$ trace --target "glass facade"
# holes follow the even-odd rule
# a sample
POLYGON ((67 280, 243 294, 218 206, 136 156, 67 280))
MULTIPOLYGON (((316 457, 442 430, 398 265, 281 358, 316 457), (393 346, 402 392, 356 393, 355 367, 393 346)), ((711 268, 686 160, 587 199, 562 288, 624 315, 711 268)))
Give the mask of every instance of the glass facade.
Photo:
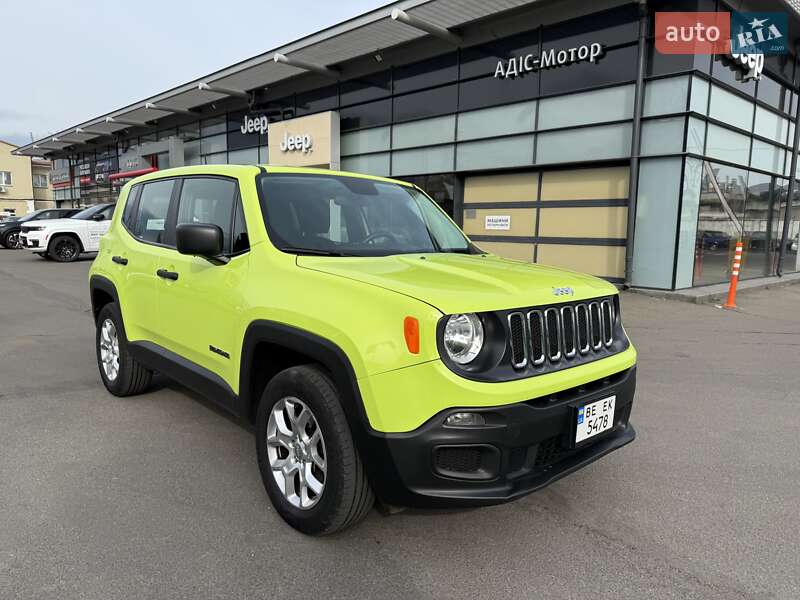
MULTIPOLYGON (((744 249, 740 279, 774 276, 778 267, 792 149, 796 93, 799 72, 794 55, 767 57, 765 69, 759 80, 744 80, 740 71, 724 61, 700 56, 661 55, 651 46, 648 51, 648 78, 645 89, 641 155, 665 157, 641 160, 632 284, 663 289, 676 289, 729 282, 736 241, 743 241, 744 249), (651 245, 660 237, 661 254, 649 256, 651 245), (653 166, 656 160, 672 161, 658 169, 653 166)), ((731 10, 722 2, 699 0, 678 0, 659 4, 650 10, 731 10)), ((797 215, 792 210, 783 268, 787 271, 797 269, 795 236, 800 228, 797 215)))
MULTIPOLYGON (((181 140, 185 164, 248 164, 269 162, 267 132, 253 122, 271 122, 333 110, 339 113, 341 169, 410 180, 433 196, 458 222, 466 220, 464 186, 486 175, 524 175, 546 186, 562 171, 585 174, 592 168, 629 169, 632 150, 640 156, 632 283, 646 288, 675 289, 728 281, 734 244, 740 238, 745 244, 742 278, 762 277, 776 273, 787 199, 799 75, 794 56, 769 57, 761 79, 746 82, 734 66, 707 56, 663 55, 654 50, 652 23, 654 11, 729 10, 718 0, 654 0, 649 3, 651 29, 647 41, 640 147, 632 149, 638 44, 638 17, 635 3, 515 33, 406 64, 378 65, 379 71, 274 98, 261 99, 248 109, 230 102, 237 109, 120 140, 114 145, 56 160, 55 168, 72 168, 71 180, 55 189, 55 200, 84 204, 114 199, 120 187, 107 179, 111 173, 127 170, 125 158, 149 145, 181 140), (595 62, 584 60, 526 72, 510 78, 495 77, 497 61, 592 43, 603 44, 603 52, 595 62)), ((522 228, 523 233, 484 235, 484 242, 510 256, 578 267, 583 259, 594 265, 594 271, 615 281, 625 260, 626 228, 619 223, 630 203, 627 189, 608 193, 609 179, 588 179, 560 212, 536 206, 535 226, 522 228), (552 227, 553 216, 586 219, 586 226, 552 227), (585 203, 599 198, 603 203, 587 207, 585 203)), ((800 193, 789 206, 790 220, 783 269, 799 270, 800 193)), ((532 202, 554 202, 543 189, 520 200, 525 208, 511 207, 511 199, 499 199, 507 211, 533 211, 532 202)), ((154 167, 169 167, 168 153, 163 148, 147 158, 154 167)), ((491 185, 503 185, 504 177, 496 177, 491 185)), ((477 204, 472 211, 490 210, 477 204)))

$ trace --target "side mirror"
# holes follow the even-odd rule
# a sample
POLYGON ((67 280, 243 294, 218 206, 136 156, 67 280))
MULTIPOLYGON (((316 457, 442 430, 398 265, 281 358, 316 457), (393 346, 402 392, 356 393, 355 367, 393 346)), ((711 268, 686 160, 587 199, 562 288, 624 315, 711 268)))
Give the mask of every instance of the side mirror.
POLYGON ((176 229, 176 241, 177 249, 181 254, 199 256, 216 263, 227 263, 227 257, 221 257, 223 246, 223 231, 218 225, 206 224, 179 224, 176 229))
POLYGON ((93 221, 101 221, 105 220, 105 215, 101 213, 96 213, 91 217, 93 221))

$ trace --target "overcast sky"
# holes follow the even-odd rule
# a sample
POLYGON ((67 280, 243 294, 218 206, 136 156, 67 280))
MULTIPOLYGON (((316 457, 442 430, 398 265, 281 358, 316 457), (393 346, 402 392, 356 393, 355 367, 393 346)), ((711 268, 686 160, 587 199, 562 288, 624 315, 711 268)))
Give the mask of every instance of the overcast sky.
POLYGON ((117 0, 0 0, 3 62, 0 84, 0 139, 21 145, 42 137, 240 61, 388 3, 388 0, 297 0, 288 2, 244 0, 137 0, 125 2, 117 0))

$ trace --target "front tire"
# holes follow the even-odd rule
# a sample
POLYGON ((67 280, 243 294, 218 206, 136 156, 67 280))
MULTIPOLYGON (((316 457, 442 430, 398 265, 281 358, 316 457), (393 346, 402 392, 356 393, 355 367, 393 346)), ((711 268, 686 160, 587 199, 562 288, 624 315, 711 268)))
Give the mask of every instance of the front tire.
POLYGON ((18 230, 9 232, 2 238, 2 244, 5 248, 10 249, 17 249, 19 246, 19 236, 20 232, 18 230))
POLYGON ((305 534, 314 535, 331 534, 358 523, 367 515, 374 503, 374 495, 355 447, 347 420, 339 400, 339 394, 327 374, 317 366, 306 365, 286 369, 275 376, 268 384, 260 401, 256 422, 256 446, 260 471, 265 488, 276 510, 288 524, 305 534))
POLYGON ((81 252, 80 243, 74 238, 68 235, 59 235, 54 237, 50 243, 48 250, 48 254, 55 260, 59 262, 72 262, 78 258, 81 252))
POLYGON ((96 352, 98 365, 103 383, 108 391, 114 395, 122 397, 143 393, 150 385, 153 373, 134 359, 130 353, 119 306, 114 302, 104 305, 98 315, 96 323, 96 352))

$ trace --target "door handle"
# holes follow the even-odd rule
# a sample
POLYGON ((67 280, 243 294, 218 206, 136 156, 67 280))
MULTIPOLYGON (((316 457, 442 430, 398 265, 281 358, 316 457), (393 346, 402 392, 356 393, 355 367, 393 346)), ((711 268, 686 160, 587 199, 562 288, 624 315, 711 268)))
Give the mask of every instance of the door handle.
POLYGON ((128 264, 128 259, 120 256, 113 256, 112 258, 112 262, 124 266, 128 264))
POLYGON ((161 278, 170 280, 174 281, 178 280, 179 274, 176 272, 169 271, 164 269, 158 269, 156 273, 161 278))

